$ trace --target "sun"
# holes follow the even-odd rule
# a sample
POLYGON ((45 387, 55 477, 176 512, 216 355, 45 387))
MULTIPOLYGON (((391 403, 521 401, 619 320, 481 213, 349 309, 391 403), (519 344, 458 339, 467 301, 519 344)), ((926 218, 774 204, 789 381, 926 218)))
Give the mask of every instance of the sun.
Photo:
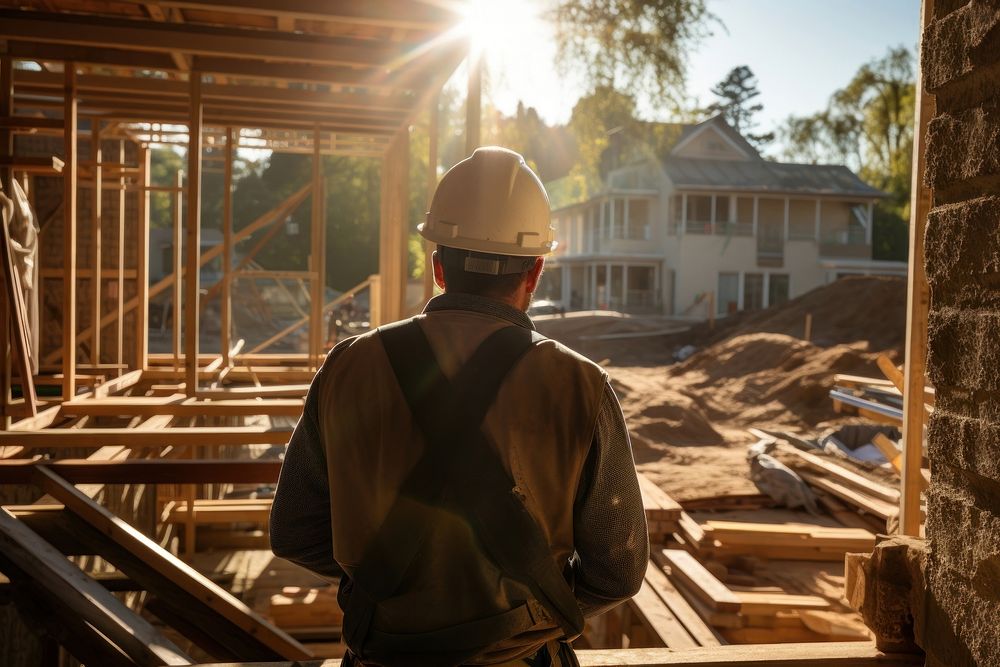
POLYGON ((508 60, 513 51, 525 48, 524 39, 526 31, 539 21, 543 3, 539 1, 523 0, 469 0, 461 6, 465 18, 463 22, 463 31, 469 36, 473 55, 491 60, 508 60))

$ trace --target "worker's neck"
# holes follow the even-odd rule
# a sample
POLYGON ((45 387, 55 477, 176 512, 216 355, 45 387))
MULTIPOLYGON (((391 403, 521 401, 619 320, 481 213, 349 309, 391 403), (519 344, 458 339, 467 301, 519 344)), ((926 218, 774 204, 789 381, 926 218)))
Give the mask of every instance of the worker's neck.
POLYGON ((469 295, 492 300, 502 303, 523 312, 527 311, 531 303, 532 293, 528 292, 523 287, 512 293, 503 295, 499 294, 480 295, 469 295))

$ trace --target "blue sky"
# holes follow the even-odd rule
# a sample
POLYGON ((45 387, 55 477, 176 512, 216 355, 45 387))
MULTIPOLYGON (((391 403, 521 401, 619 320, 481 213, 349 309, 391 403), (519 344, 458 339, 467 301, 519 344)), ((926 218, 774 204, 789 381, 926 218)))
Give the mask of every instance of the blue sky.
MULTIPOLYGON (((889 48, 902 44, 914 49, 918 41, 920 0, 707 0, 708 9, 720 19, 725 27, 713 24, 713 34, 689 55, 687 95, 705 104, 713 99, 708 90, 736 65, 749 65, 757 77, 763 111, 758 115, 760 131, 767 131, 789 115, 810 114, 824 107, 832 92, 848 82, 860 65, 886 53, 889 48)), ((586 91, 580 81, 558 75, 551 64, 555 53, 548 25, 516 16, 521 12, 536 10, 542 4, 534 0, 484 0, 506 7, 504 18, 512 23, 507 30, 493 26, 493 33, 516 37, 497 40, 489 56, 492 82, 488 95, 501 111, 512 114, 519 99, 536 108, 548 123, 562 123, 568 120, 574 101, 586 91)), ((643 115, 652 118, 662 115, 645 105, 643 115)))

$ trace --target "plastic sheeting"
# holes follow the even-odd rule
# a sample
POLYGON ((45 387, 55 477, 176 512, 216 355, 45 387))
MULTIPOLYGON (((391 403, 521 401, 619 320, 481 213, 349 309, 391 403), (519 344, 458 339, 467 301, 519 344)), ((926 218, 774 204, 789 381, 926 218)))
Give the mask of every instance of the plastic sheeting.
POLYGON ((3 219, 9 230, 11 255, 21 283, 26 311, 32 372, 38 373, 38 359, 39 343, 37 289, 38 281, 38 238, 39 230, 35 215, 25 192, 17 180, 11 179, 11 193, 0 192, 0 203, 4 211, 3 219))

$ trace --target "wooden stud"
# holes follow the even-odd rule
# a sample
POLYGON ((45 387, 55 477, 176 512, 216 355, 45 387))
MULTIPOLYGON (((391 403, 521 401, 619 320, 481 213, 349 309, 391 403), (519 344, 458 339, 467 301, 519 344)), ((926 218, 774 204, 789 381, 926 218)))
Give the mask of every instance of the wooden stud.
POLYGON ((202 140, 202 122, 201 73, 193 70, 190 75, 191 90, 189 136, 187 204, 188 208, 186 241, 187 245, 186 262, 184 318, 186 381, 186 390, 189 396, 195 396, 198 386, 198 354, 200 327, 199 322, 200 261, 201 255, 200 247, 202 140))
MULTIPOLYGON (((120 187, 118 199, 118 221, 117 276, 116 304, 115 311, 117 320, 116 343, 116 361, 119 366, 118 372, 120 376, 124 371, 124 303, 125 263, 126 203, 125 180, 124 176, 119 176, 120 187)), ((124 163, 126 155, 125 140, 119 140, 119 162, 124 163)))
POLYGON ((398 320, 404 316, 406 291, 408 256, 407 252, 408 232, 409 133, 408 128, 401 128, 383 158, 381 180, 381 210, 379 272, 381 277, 380 323, 386 323, 398 320))
MULTIPOLYGON (((12 349, 11 327, 0 325, 0 404, 0 427, 7 429, 11 419, 9 409, 12 403, 11 378, 11 355, 7 352, 12 349)), ((13 59, 9 57, 0 57, 0 116, 10 117, 13 112, 14 89, 13 59)), ((0 128, 0 162, 13 162, 14 134, 6 126, 0 128)), ((6 192, 10 191, 9 185, 13 177, 12 169, 0 165, 0 187, 6 192)), ((0 322, 9 322, 10 306, 7 299, 0 299, 0 322)))
POLYGON ((309 257, 310 271, 313 275, 310 281, 310 311, 309 344, 310 365, 318 367, 320 363, 324 331, 323 305, 325 298, 323 271, 325 252, 322 229, 324 224, 323 215, 323 184, 321 146, 321 135, 318 127, 313 134, 311 224, 311 249, 309 257))
POLYGON ((77 347, 76 332, 77 319, 76 315, 77 223, 77 111, 75 64, 67 61, 64 65, 64 164, 63 177, 64 181, 63 260, 62 267, 65 272, 63 284, 63 328, 62 345, 63 399, 69 401, 75 396, 76 386, 75 380, 77 347))
MULTIPOLYGON (((148 302, 149 288, 149 261, 150 205, 149 187, 151 174, 151 149, 142 145, 140 152, 141 182, 144 188, 139 193, 139 209, 138 218, 136 282, 137 286, 136 331, 136 368, 142 370, 148 368, 148 322, 149 306, 148 302)), ((121 313, 123 318, 127 310, 127 304, 123 304, 121 313)))
MULTIPOLYGON (((907 325, 905 351, 903 429, 903 452, 899 525, 900 535, 919 536, 922 517, 920 510, 925 408, 924 403, 924 389, 926 382, 927 337, 929 302, 929 291, 924 268, 924 238, 927 219, 934 193, 924 185, 927 129, 935 111, 934 98, 924 92, 922 72, 918 72, 916 87, 917 101, 913 155, 907 308, 907 325)), ((922 0, 921 27, 925 28, 932 21, 934 0, 922 0)))
MULTIPOLYGON (((233 127, 227 127, 226 134, 224 159, 223 198, 222 220, 223 230, 223 269, 220 322, 222 355, 224 362, 227 366, 232 362, 230 357, 232 324, 232 291, 233 229, 232 201, 234 146, 235 133, 233 127)), ((210 300, 212 296, 206 295, 206 302, 210 300)))
POLYGON ((183 244, 184 174, 183 170, 178 169, 176 176, 176 191, 174 196, 173 217, 173 251, 172 256, 174 269, 172 275, 175 278, 171 281, 172 291, 172 346, 175 370, 181 370, 181 356, 183 348, 181 333, 183 298, 183 267, 182 250, 183 244))
MULTIPOLYGON (((90 139, 91 143, 90 158, 93 164, 92 171, 93 192, 91 214, 92 239, 91 258, 92 273, 91 282, 91 322, 95 323, 101 321, 102 289, 102 281, 100 272, 102 271, 103 205, 102 179, 103 175, 103 156, 101 144, 101 120, 92 117, 90 139)), ((98 334, 91 342, 91 364, 101 364, 102 337, 98 334)))

